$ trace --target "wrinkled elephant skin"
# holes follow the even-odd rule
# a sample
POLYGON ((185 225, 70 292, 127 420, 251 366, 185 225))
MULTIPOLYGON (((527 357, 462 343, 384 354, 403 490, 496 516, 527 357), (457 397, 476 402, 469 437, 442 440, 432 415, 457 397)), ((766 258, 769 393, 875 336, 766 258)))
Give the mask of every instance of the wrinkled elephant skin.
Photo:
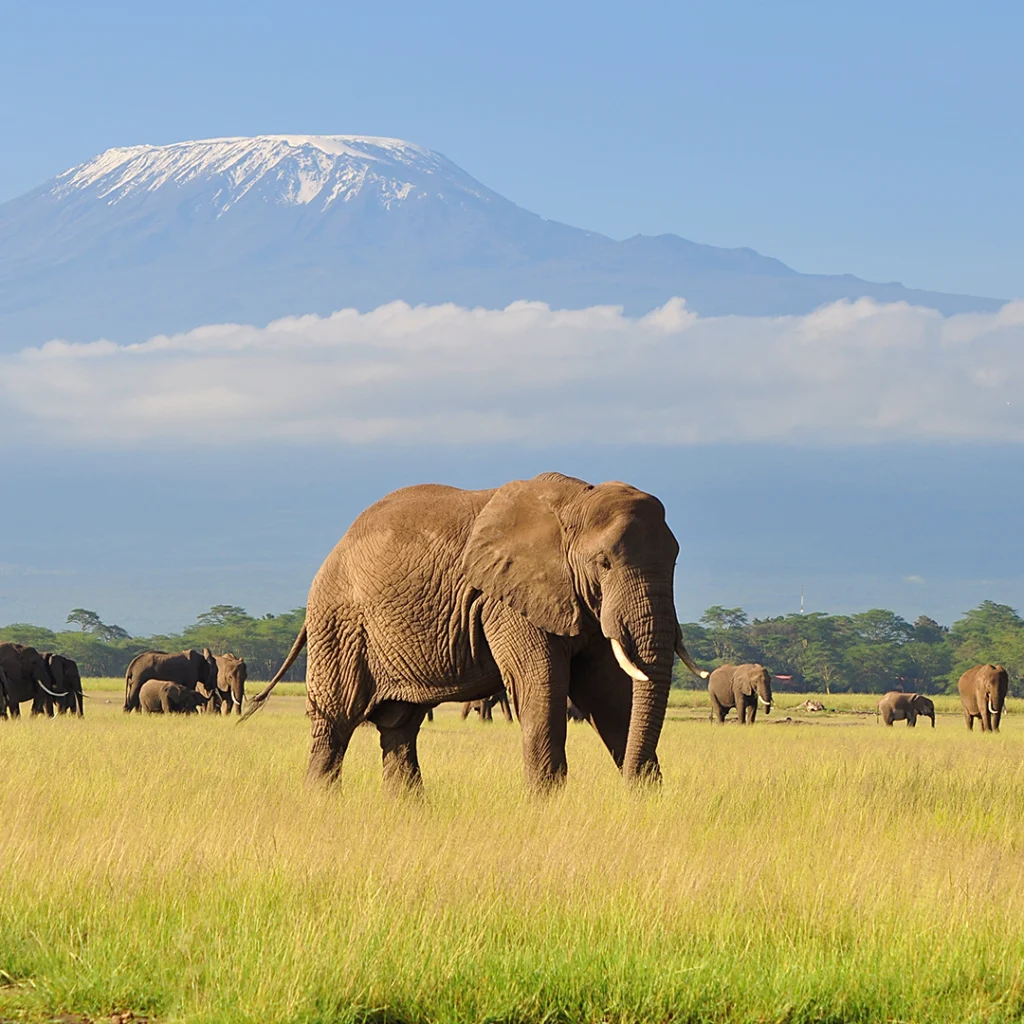
POLYGON ((311 781, 336 781, 353 729, 366 719, 378 728, 386 785, 419 786, 421 777, 415 741, 427 707, 445 701, 475 701, 506 688, 522 727, 524 768, 530 785, 543 789, 565 778, 566 699, 570 696, 600 736, 627 781, 660 778, 656 749, 664 718, 675 652, 698 673, 679 637, 673 599, 673 571, 678 549, 659 500, 624 483, 590 484, 552 472, 481 492, 428 484, 395 491, 360 515, 320 568, 310 589, 305 624, 275 681, 249 703, 255 711, 308 642, 307 690, 312 739, 307 777, 311 781))

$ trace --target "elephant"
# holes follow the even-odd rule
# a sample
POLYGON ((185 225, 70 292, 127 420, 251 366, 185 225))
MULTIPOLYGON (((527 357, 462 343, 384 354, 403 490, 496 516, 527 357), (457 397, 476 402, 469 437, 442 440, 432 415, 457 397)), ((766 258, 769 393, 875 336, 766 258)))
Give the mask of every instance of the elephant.
POLYGON ((756 663, 737 665, 727 664, 712 671, 708 684, 708 689, 712 710, 712 719, 720 724, 724 722, 730 709, 737 708, 739 724, 754 724, 759 700, 765 707, 765 714, 770 714, 772 705, 771 676, 767 669, 756 663))
POLYGON ((582 722, 586 721, 586 716, 572 703, 571 699, 567 699, 567 707, 566 709, 567 721, 574 722, 582 722))
POLYGON ((6 677, 6 704, 12 717, 20 717, 20 703, 32 700, 32 716, 44 714, 47 696, 65 700, 69 694, 64 690, 58 690, 49 667, 43 657, 35 648, 11 642, 2 642, 0 646, 0 665, 6 677))
POLYGON ((463 703, 461 714, 462 721, 466 719, 472 711, 476 711, 483 722, 493 722, 492 708, 499 705, 507 723, 512 723, 513 717, 506 690, 503 686, 496 694, 474 701, 463 703))
POLYGON ((522 728, 523 762, 528 785, 543 790, 565 781, 566 697, 587 716, 627 783, 661 779, 656 750, 665 715, 675 654, 697 676, 708 678, 685 650, 673 603, 673 572, 679 548, 659 499, 619 481, 594 485, 555 472, 475 492, 431 483, 392 492, 359 516, 326 559, 311 584, 304 623, 280 671, 250 703, 245 717, 256 711, 308 643, 307 708, 312 725, 307 781, 335 783, 354 729, 366 719, 378 728, 386 787, 421 787, 416 738, 428 704, 484 699, 505 685, 522 728))
POLYGON ((124 711, 128 713, 139 708, 139 690, 148 679, 162 679, 177 683, 190 689, 194 689, 201 684, 208 694, 215 686, 218 669, 213 654, 205 647, 202 652, 188 650, 174 654, 158 651, 149 651, 141 653, 134 658, 126 670, 124 711))
POLYGON ((41 652, 50 670, 58 691, 66 691, 66 696, 58 698, 48 697, 45 702, 47 710, 52 715, 54 708, 59 713, 71 712, 82 718, 84 714, 84 703, 81 676, 76 662, 64 656, 48 652, 41 652))
POLYGON ((217 667, 216 688, 224 714, 241 713, 244 699, 244 690, 247 677, 247 668, 245 660, 230 653, 214 656, 217 667))
POLYGON ((964 716, 968 729, 973 729, 974 719, 980 719, 982 731, 998 731, 1008 689, 1008 675, 1006 669, 999 665, 986 664, 976 666, 963 673, 958 680, 958 688, 964 716))
POLYGON ((140 688, 138 696, 139 704, 144 713, 163 713, 194 714, 212 699, 202 694, 195 689, 165 679, 148 679, 140 688))
POLYGON ((908 727, 916 727, 917 716, 924 716, 931 719, 932 729, 935 725, 935 716, 934 703, 926 696, 915 693, 909 694, 897 691, 889 691, 879 701, 876 708, 876 722, 879 715, 886 726, 892 726, 894 721, 905 719, 908 727))

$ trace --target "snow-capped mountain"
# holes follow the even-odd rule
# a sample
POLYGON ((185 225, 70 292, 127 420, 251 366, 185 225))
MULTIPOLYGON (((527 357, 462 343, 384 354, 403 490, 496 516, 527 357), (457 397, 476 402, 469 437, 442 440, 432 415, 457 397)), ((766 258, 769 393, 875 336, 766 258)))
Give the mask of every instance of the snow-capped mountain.
POLYGON ((873 284, 848 276, 804 275, 749 249, 720 249, 669 235, 618 240, 542 219, 485 187, 442 155, 401 140, 368 136, 279 136, 217 139, 109 150, 0 207, 0 352, 53 338, 131 340, 225 320, 261 323, 289 314, 326 313, 348 305, 366 309, 391 300, 502 306, 519 299, 539 299, 560 307, 620 303, 630 312, 641 313, 679 294, 701 313, 775 314, 804 312, 833 299, 866 295, 929 305, 946 312, 994 308, 994 300, 913 291, 896 284, 873 284))
POLYGON ((111 206, 168 187, 180 189, 199 182, 202 200, 210 203, 221 217, 248 195, 251 201, 298 206, 310 205, 323 212, 335 202, 350 202, 365 193, 387 209, 400 202, 422 200, 447 191, 453 196, 465 195, 477 199, 499 199, 442 156, 402 140, 354 136, 265 136, 254 138, 222 138, 160 146, 141 146, 111 149, 59 176, 51 190, 58 199, 69 199, 83 190, 111 206))

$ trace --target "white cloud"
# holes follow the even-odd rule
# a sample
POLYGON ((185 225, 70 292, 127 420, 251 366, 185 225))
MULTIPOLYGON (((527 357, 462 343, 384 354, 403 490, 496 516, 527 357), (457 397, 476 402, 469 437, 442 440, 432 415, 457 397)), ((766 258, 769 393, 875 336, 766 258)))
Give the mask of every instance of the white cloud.
POLYGON ((281 319, 263 328, 221 324, 121 347, 104 340, 82 345, 56 341, 0 359, 0 439, 46 439, 71 445, 269 441, 385 440, 463 444, 497 440, 691 443, 742 441, 861 443, 894 439, 1024 441, 1024 302, 1010 303, 997 313, 944 317, 933 310, 867 300, 834 303, 805 316, 701 318, 676 299, 643 318, 627 318, 614 306, 557 312, 540 303, 519 302, 501 311, 393 303, 362 315, 356 311, 281 319))

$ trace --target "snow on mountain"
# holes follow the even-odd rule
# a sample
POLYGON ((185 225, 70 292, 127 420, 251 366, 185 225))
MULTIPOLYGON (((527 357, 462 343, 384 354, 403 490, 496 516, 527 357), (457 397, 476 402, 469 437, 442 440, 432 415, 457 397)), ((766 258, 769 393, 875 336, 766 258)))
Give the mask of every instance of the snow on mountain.
POLYGON ((410 198, 427 198, 432 190, 446 188, 482 199, 491 194, 443 156, 402 140, 359 136, 311 136, 281 135, 250 138, 224 138, 185 142, 164 146, 147 145, 112 149, 59 175, 51 191, 57 199, 67 199, 75 192, 89 190, 112 206, 140 192, 154 192, 168 185, 179 187, 200 179, 217 184, 210 197, 221 215, 254 190, 263 200, 292 205, 314 204, 323 209, 337 201, 349 201, 363 191, 372 191, 385 208, 410 198))
POLYGON ((264 323, 286 315, 330 312, 348 306, 365 310, 393 300, 502 307, 521 299, 541 300, 559 308, 620 304, 629 314, 642 314, 679 295, 699 314, 798 315, 840 298, 904 301, 949 313, 997 308, 995 300, 923 292, 841 276, 806 275, 748 248, 728 249, 698 244, 673 235, 617 240, 539 217, 489 189, 439 153, 398 139, 345 135, 268 135, 113 148, 0 206, 0 353, 53 339, 130 341, 218 322, 264 323))

